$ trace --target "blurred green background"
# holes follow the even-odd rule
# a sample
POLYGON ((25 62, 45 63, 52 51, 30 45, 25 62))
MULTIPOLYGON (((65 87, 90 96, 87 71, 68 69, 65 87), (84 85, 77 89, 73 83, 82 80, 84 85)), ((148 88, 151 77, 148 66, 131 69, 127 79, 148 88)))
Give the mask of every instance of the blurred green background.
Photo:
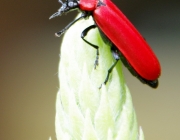
MULTIPOLYGON (((57 75, 59 59, 59 54, 61 38, 54 37, 54 33, 64 28, 75 16, 78 12, 69 13, 68 16, 62 16, 49 21, 48 19, 61 5, 55 0, 5 0, 1 0, 0 3, 0 87, 0 140, 47 140, 50 135, 55 140, 54 124, 55 110, 55 100, 59 85, 57 75)), ((143 35, 152 47, 161 62, 162 70, 162 74, 159 80, 160 82, 158 89, 152 89, 147 86, 142 84, 135 78, 124 68, 126 82, 129 87, 132 94, 134 106, 136 111, 139 125, 142 126, 146 140, 175 140, 180 139, 180 82, 180 53, 180 1, 174 0, 169 1, 161 0, 153 0, 149 1, 141 0, 136 1, 126 0, 112 0, 120 8, 143 35)))

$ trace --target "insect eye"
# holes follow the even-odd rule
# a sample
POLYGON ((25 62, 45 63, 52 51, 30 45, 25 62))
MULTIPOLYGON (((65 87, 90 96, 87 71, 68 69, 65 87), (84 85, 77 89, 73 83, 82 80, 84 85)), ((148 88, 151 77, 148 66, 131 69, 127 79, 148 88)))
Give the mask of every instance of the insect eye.
POLYGON ((68 5, 69 7, 73 7, 74 3, 73 2, 69 2, 68 5))
POLYGON ((74 8, 78 6, 78 2, 75 0, 74 1, 72 0, 73 1, 68 1, 68 4, 67 4, 69 8, 74 8))

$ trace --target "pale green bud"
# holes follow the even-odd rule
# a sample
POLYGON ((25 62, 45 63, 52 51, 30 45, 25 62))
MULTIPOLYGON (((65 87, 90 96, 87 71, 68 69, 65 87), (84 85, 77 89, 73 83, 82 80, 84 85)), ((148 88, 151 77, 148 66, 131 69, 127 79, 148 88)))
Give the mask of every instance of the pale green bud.
POLYGON ((66 31, 62 42, 60 55, 59 74, 60 88, 57 95, 56 108, 56 119, 55 123, 57 140, 144 140, 143 133, 141 127, 138 135, 138 127, 135 112, 132 103, 130 92, 125 84, 122 72, 121 62, 119 61, 113 70, 106 85, 102 85, 100 89, 99 88, 106 78, 108 69, 110 68, 115 61, 112 55, 110 46, 106 45, 102 40, 97 28, 91 30, 85 38, 90 42, 99 46, 99 64, 94 70, 94 65, 96 57, 96 49, 84 42, 80 37, 83 30, 94 23, 91 17, 85 21, 84 19, 79 21, 66 31))

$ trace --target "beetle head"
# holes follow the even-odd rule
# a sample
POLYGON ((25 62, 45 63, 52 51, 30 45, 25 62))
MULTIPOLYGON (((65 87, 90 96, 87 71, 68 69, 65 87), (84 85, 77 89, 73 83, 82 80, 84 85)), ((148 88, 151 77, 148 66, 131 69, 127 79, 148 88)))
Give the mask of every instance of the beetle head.
POLYGON ((67 0, 64 2, 63 2, 60 0, 58 1, 63 5, 59 8, 58 12, 54 13, 52 16, 51 15, 49 19, 51 19, 55 17, 60 16, 64 13, 70 12, 71 11, 77 9, 79 5, 79 1, 77 0, 67 0))

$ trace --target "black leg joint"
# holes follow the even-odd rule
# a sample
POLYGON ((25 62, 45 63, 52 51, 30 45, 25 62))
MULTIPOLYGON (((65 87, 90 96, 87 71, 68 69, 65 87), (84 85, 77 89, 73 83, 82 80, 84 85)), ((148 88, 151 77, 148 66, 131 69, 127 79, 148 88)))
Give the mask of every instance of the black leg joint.
POLYGON ((98 65, 99 55, 99 47, 98 46, 93 44, 85 39, 85 37, 91 29, 93 29, 97 27, 96 25, 92 25, 88 27, 84 30, 83 31, 81 34, 81 38, 88 44, 92 47, 96 49, 96 59, 94 64, 95 70, 97 65, 98 65))

